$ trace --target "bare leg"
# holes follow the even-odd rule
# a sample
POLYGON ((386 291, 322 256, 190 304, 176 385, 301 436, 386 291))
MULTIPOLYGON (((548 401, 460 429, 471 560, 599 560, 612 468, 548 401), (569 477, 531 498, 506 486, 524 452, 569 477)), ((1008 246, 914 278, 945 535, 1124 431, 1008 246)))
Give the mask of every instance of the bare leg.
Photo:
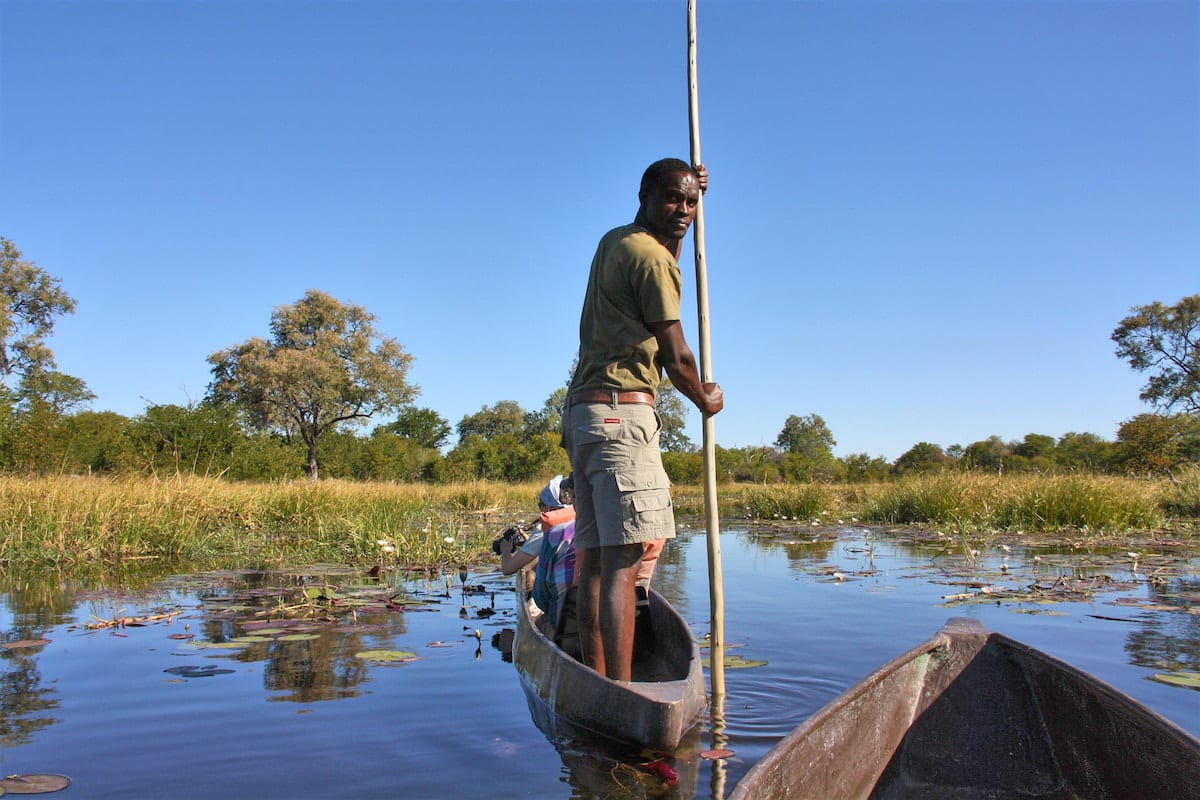
POLYGON ((599 584, 599 626, 604 655, 605 673, 612 680, 631 681, 631 672, 636 610, 636 586, 637 573, 643 552, 643 544, 600 547, 601 572, 599 584))
POLYGON ((576 570, 579 577, 577 585, 576 608, 582 657, 585 664, 603 675, 605 671, 604 651, 600 632, 599 613, 599 603, 601 579, 601 559, 599 550, 576 550, 576 570))

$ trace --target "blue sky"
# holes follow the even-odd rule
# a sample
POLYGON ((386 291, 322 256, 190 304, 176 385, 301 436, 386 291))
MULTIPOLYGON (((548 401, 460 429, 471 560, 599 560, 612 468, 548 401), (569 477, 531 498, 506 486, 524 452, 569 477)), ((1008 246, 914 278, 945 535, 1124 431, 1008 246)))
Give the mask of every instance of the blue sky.
MULTIPOLYGON (((84 379, 98 397, 91 407, 135 416, 149 404, 198 402, 209 380, 207 354, 266 331, 272 309, 316 288, 367 308, 415 359, 410 376, 423 389, 418 401, 452 422, 506 398, 534 411, 565 379, 574 354, 579 310, 592 250, 603 231, 632 219, 641 169, 661 155, 687 156, 686 1, 223 2, 0 0, 0 231, 77 299, 77 314, 59 321, 51 343, 61 370, 84 379)), ((702 154, 713 178, 705 203, 713 372, 727 392, 715 435, 722 446, 771 445, 789 415, 821 414, 838 442, 835 452, 897 457, 918 441, 965 445, 982 438, 1089 431, 1111 439, 1121 421, 1150 409, 1137 399, 1144 379, 1115 357, 1109 335, 1130 307, 1200 292, 1200 4, 1193 2, 936 2, 767 2, 698 0, 702 154)), ((691 245, 683 254, 685 329, 697 343, 691 245)), ((692 411, 689 432, 699 441, 699 415, 692 411)))

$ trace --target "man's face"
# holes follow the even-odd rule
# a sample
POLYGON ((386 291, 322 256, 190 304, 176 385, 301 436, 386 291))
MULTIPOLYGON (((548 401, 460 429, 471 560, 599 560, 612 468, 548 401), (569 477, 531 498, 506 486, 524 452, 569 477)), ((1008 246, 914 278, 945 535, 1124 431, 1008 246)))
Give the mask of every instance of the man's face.
POLYGON ((641 205, 638 222, 661 242, 677 241, 683 238, 694 220, 700 196, 699 184, 694 174, 689 171, 680 171, 668 174, 655 188, 639 194, 641 205))

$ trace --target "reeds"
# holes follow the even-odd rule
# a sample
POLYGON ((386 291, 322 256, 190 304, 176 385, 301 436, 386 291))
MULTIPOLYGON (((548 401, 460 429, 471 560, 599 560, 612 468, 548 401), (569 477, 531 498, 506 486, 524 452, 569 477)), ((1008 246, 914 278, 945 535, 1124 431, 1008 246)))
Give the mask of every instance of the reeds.
MULTIPOLYGON (((534 519, 539 484, 466 483, 450 485, 359 483, 337 481, 246 484, 207 478, 0 478, 0 566, 44 564, 73 569, 84 564, 126 564, 144 558, 201 563, 219 559, 244 564, 329 560, 344 563, 386 561, 412 567, 487 562, 491 537, 513 521, 534 519)), ((1098 535, 1160 530, 1178 520, 1200 518, 1200 469, 1170 480, 1149 481, 1087 475, 1002 477, 964 473, 911 477, 887 484, 790 484, 721 487, 721 514, 830 523, 853 518, 865 523, 942 525, 964 532, 1031 531, 1084 531, 1098 535)), ((673 493, 679 513, 699 515, 704 502, 699 487, 675 487, 673 493)))
POLYGON ((1167 524, 1163 483, 1092 475, 1039 476, 1035 475, 996 476, 958 473, 907 478, 894 484, 881 485, 863 505, 858 514, 863 520, 899 524, 929 523, 953 526, 961 530, 980 531, 1024 530, 1037 531, 1083 530, 1098 533, 1121 533, 1133 530, 1156 530, 1167 524))
POLYGON ((290 559, 356 561, 379 559, 382 540, 396 545, 389 557, 401 564, 434 565, 475 560, 487 551, 491 536, 509 517, 530 519, 536 514, 536 486, 478 483, 437 486, 329 481, 248 484, 196 477, 178 477, 167 480, 131 478, 53 478, 25 479, 0 477, 0 564, 118 562, 147 557, 193 561, 219 557, 258 562, 290 559))
POLYGON ((1200 473, 1178 482, 1137 480, 1095 475, 1016 475, 1004 477, 966 473, 947 473, 938 475, 912 476, 891 483, 826 485, 816 484, 756 486, 744 490, 742 500, 750 516, 767 519, 783 518, 826 522, 833 518, 855 518, 862 522, 905 525, 928 524, 949 526, 962 531, 987 532, 1014 530, 1049 532, 1072 530, 1099 533, 1122 533, 1134 530, 1149 531, 1164 528, 1172 517, 1200 517, 1200 473))

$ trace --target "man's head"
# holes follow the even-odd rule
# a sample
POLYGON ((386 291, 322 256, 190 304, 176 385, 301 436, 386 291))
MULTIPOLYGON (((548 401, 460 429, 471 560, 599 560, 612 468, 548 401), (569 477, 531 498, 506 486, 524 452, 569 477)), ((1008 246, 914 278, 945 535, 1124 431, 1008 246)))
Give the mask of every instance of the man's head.
POLYGON ((648 167, 643 175, 639 192, 640 205, 635 222, 643 227, 662 244, 669 246, 683 238, 694 219, 701 192, 697 174, 690 165, 680 159, 666 158, 655 162, 648 167))

